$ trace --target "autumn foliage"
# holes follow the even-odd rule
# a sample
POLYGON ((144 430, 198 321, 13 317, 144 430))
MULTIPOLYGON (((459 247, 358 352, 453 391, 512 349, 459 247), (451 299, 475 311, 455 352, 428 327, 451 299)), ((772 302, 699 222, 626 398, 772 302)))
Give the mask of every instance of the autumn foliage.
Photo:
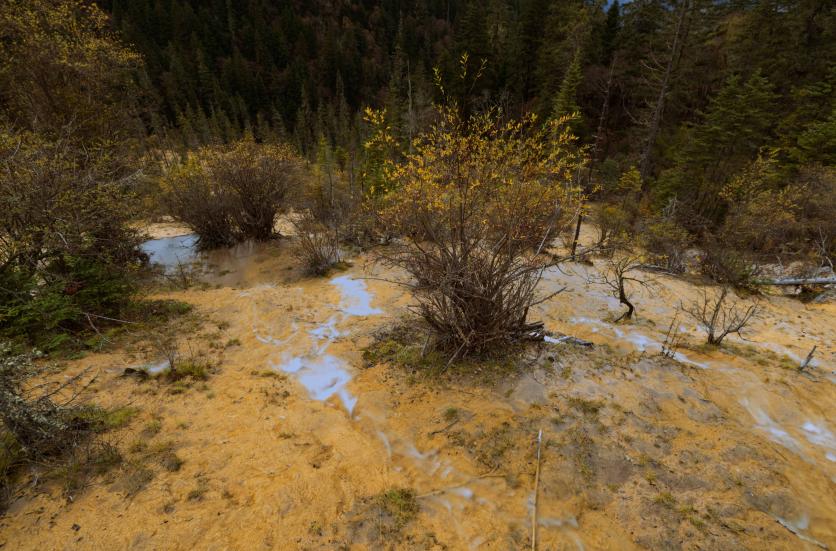
POLYGON ((413 152, 401 163, 387 167, 389 190, 378 214, 391 233, 403 237, 383 254, 389 261, 405 269, 412 277, 418 312, 437 334, 438 344, 456 356, 481 353, 519 339, 538 336, 541 325, 528 322, 529 309, 537 300, 535 288, 550 260, 542 253, 552 237, 573 217, 582 195, 572 180, 582 158, 563 119, 536 126, 534 117, 504 122, 494 110, 462 120, 455 109, 442 109, 437 124, 415 141, 413 152))

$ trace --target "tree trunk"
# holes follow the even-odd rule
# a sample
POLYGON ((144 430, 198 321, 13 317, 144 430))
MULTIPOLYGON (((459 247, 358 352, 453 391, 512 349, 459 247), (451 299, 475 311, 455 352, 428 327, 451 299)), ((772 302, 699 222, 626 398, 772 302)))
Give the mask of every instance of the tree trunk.
MULTIPOLYGON (((593 145, 590 155, 590 160, 587 173, 585 190, 589 191, 590 187, 593 167, 598 152, 601 139, 605 127, 609 109, 613 76, 617 57, 616 53, 611 61, 606 88, 605 96, 593 145)), ((578 217, 571 249, 571 255, 574 260, 575 256, 583 219, 583 203, 578 213, 578 217)))
POLYGON ((687 17, 690 13, 693 0, 684 0, 677 16, 670 52, 663 74, 658 96, 653 111, 644 148, 640 157, 639 170, 643 182, 649 178, 652 166, 652 155, 660 128, 666 100, 670 90, 671 79, 682 52, 685 35, 687 34, 687 17))
POLYGON ((617 323, 624 319, 629 320, 631 319, 635 309, 633 304, 628 300, 625 290, 623 281, 619 281, 619 302, 624 305, 629 309, 614 321, 617 323))

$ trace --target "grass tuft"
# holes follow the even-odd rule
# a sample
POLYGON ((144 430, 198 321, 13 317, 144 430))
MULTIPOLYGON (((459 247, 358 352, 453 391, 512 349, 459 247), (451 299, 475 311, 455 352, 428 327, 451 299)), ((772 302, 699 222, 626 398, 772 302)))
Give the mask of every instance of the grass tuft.
POLYGON ((396 526, 400 529, 414 519, 418 512, 419 508, 414 490, 402 488, 395 488, 386 491, 376 496, 375 500, 378 505, 395 520, 396 526))

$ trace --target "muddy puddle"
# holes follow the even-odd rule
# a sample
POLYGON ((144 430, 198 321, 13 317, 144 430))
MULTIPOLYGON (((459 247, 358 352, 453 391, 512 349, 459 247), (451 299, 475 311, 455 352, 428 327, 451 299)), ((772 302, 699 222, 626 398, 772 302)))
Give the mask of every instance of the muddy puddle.
POLYGON ((181 266, 186 266, 192 263, 197 257, 197 252, 196 248, 198 240, 196 234, 187 234, 147 240, 140 247, 143 253, 147 254, 151 263, 159 266, 167 273, 173 272, 181 266))
POLYGON ((199 249, 197 236, 193 234, 169 236, 148 240, 142 244, 141 249, 149 258, 149 262, 169 278, 176 280, 185 276, 197 282, 213 286, 244 287, 277 280, 281 278, 282 272, 294 269, 288 254, 289 245, 286 240, 280 239, 267 242, 244 242, 231 247, 203 251, 199 249), (278 258, 284 259, 287 263, 278 267, 274 261, 278 258))
MULTIPOLYGON (((636 291, 637 320, 614 325, 622 307, 604 288, 588 282, 596 266, 572 265, 546 274, 542 292, 567 289, 534 312, 555 335, 571 335, 594 343, 588 348, 555 338, 528 353, 519 372, 430 378, 387 365, 364 366, 362 351, 379 331, 405 316, 410 299, 399 287, 379 280, 396 276, 362 258, 348 271, 323 279, 284 280, 279 276, 294 262, 281 244, 192 256, 190 261, 208 268, 213 287, 169 293, 171 297, 190 302, 223 330, 208 340, 235 339, 204 392, 170 395, 119 377, 99 384, 113 402, 127 401, 163 419, 163 435, 174 442, 184 463, 180 473, 157 471, 153 483, 129 499, 103 482, 69 504, 45 493, 19 499, 0 523, 0 542, 13 548, 240 549, 529 549, 534 516, 539 549, 812 549, 836 546, 836 391, 833 380, 836 310, 832 304, 805 305, 785 297, 767 297, 760 317, 748 333, 719 350, 704 349, 700 329, 681 315, 678 330, 683 343, 672 360, 659 354, 679 302, 697 298, 697 289, 681 280, 660 277, 652 289, 636 291), (378 497, 393 488, 408 488, 416 495, 416 516, 401 525, 382 509, 378 497), (814 344, 818 347, 816 365, 804 375, 792 369, 814 344), (543 433, 540 477, 535 501, 537 434, 543 433), (208 490, 198 500, 188 497, 199 480, 208 490)), ((155 244, 156 262, 179 260, 188 239, 155 244)), ((79 361, 69 369, 122 362, 117 354, 79 361)))

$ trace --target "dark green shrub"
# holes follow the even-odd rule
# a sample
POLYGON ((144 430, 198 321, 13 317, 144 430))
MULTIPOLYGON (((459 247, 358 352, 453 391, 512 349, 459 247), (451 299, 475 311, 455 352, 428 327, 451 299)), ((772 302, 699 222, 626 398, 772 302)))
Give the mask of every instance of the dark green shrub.
POLYGON ((89 326, 90 318, 114 317, 133 295, 133 276, 140 263, 138 247, 142 236, 130 226, 132 214, 131 197, 124 183, 111 180, 115 168, 105 152, 96 163, 69 142, 47 142, 31 134, 13 135, 0 131, 0 276, 0 335, 55 346, 69 337, 56 335, 89 326))
POLYGON ((758 272, 758 266, 749 259, 741 252, 712 242, 705 249, 700 261, 700 271, 716 282, 743 289, 754 290, 757 286, 755 282, 758 272))

